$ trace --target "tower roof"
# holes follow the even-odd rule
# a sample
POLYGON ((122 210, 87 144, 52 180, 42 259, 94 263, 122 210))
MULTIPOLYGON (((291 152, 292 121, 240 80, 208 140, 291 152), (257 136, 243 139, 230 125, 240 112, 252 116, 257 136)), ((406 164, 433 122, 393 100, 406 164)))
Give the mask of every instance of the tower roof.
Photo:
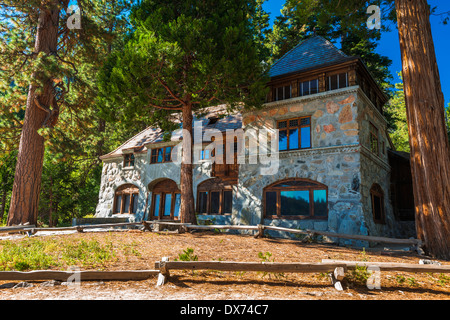
POLYGON ((269 72, 270 77, 276 77, 317 68, 323 66, 330 65, 356 58, 348 56, 338 49, 329 41, 320 36, 316 35, 301 42, 273 64, 269 72))

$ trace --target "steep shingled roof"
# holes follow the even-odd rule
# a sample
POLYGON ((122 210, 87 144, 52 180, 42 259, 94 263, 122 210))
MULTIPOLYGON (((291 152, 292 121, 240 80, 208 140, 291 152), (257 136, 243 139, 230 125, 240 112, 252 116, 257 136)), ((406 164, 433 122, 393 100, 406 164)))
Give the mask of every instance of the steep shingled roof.
POLYGON ((275 77, 305 71, 327 65, 343 62, 355 58, 348 56, 338 49, 329 41, 320 36, 314 36, 301 42, 273 64, 269 72, 270 77, 275 77))
MULTIPOLYGON (((208 108, 202 117, 194 117, 194 121, 202 121, 202 136, 206 129, 215 129, 219 131, 224 132, 228 129, 236 130, 242 128, 242 115, 238 112, 229 115, 225 107, 227 106, 221 105, 208 108), (210 121, 210 118, 218 118, 217 121, 210 121)), ((113 151, 100 157, 100 159, 105 159, 117 157, 123 155, 123 150, 133 150, 136 152, 146 152, 147 150, 146 145, 163 142, 163 134, 161 129, 157 128, 148 127, 124 143, 113 151)), ((172 131, 172 141, 181 139, 181 130, 172 131)))

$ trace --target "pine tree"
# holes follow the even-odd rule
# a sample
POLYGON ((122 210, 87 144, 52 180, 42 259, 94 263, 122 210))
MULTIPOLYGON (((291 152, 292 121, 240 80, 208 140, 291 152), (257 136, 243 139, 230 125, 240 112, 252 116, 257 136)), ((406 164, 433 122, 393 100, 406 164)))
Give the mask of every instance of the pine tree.
MULTIPOLYGON (((91 128, 93 121, 86 121, 92 105, 96 97, 92 79, 95 75, 95 70, 105 59, 104 44, 112 44, 113 33, 103 25, 107 23, 113 28, 118 19, 109 19, 108 14, 112 14, 112 7, 123 6, 128 2, 120 0, 110 2, 102 1, 95 2, 80 0, 78 4, 80 16, 76 17, 81 23, 81 29, 70 29, 69 20, 73 22, 73 13, 69 6, 71 2, 67 0, 38 1, 8 0, 1 3, 1 17, 0 28, 2 35, 0 46, 0 65, 4 66, 0 75, 0 85, 2 103, 0 111, 8 120, 0 124, 0 130, 8 133, 14 142, 20 131, 20 142, 8 220, 8 224, 30 223, 35 224, 37 220, 43 161, 46 145, 52 144, 50 140, 62 133, 72 141, 83 138, 84 128, 91 128), (69 122, 76 123, 76 126, 64 126, 69 122), (64 124, 59 121, 69 119, 64 124), (19 116, 23 111, 24 117, 19 116)), ((52 143, 57 150, 69 147, 61 141, 52 143)), ((4 141, 5 145, 12 146, 12 142, 4 141)))
MULTIPOLYGON (((183 129, 190 134, 190 139, 185 136, 182 143, 184 151, 192 149, 193 112, 201 112, 204 108, 219 104, 226 104, 230 110, 242 106, 247 108, 261 106, 266 94, 261 57, 262 50, 258 45, 255 23, 251 18, 257 15, 258 2, 239 0, 211 1, 178 0, 169 2, 154 0, 148 0, 135 7, 131 16, 135 29, 133 35, 123 49, 114 53, 108 63, 100 80, 107 106, 121 115, 121 122, 131 124, 137 118, 147 117, 149 124, 158 124, 166 128, 172 127, 168 115, 174 113, 181 114, 183 129)), ((181 167, 181 198, 180 215, 182 222, 195 223, 192 169, 192 161, 188 157, 189 152, 183 152, 181 167)))

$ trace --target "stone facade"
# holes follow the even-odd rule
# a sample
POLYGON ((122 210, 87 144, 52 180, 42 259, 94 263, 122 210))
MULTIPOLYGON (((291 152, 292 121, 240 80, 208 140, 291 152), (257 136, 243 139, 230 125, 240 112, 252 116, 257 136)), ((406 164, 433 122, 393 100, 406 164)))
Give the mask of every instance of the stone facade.
MULTIPOLYGON (((389 195, 389 178, 390 168, 386 154, 374 155, 369 149, 369 123, 375 124, 379 129, 380 134, 379 138, 387 146, 386 122, 359 87, 355 86, 305 97, 300 97, 267 104, 264 109, 243 114, 243 129, 275 128, 276 121, 294 117, 311 116, 311 139, 312 145, 310 149, 279 152, 279 167, 273 175, 260 175, 260 165, 246 163, 240 164, 238 182, 233 188, 233 209, 231 215, 198 215, 199 220, 209 220, 219 224, 245 224, 252 225, 261 224, 316 230, 323 230, 347 234, 394 236, 396 226, 388 196, 384 198, 385 204, 386 224, 375 223, 372 216, 372 206, 369 190, 374 183, 378 183, 383 189, 385 194, 389 195), (287 178, 302 178, 316 181, 328 187, 328 218, 324 220, 304 219, 300 220, 284 219, 265 219, 263 213, 263 189, 274 182, 287 178)), ((112 214, 115 190, 121 185, 131 183, 139 188, 139 196, 137 213, 129 216, 132 221, 140 221, 148 211, 148 185, 169 177, 179 185, 180 181, 180 173, 179 166, 173 163, 150 164, 150 152, 136 154, 134 167, 123 169, 123 157, 104 160, 104 165, 98 206, 96 216, 101 217, 125 216, 112 214)), ((211 163, 205 162, 194 166, 194 196, 197 196, 196 188, 199 183, 211 178, 211 163)), ((366 245, 360 242, 341 239, 340 243, 366 245)), ((278 236, 288 235, 272 232, 278 236)))
MULTIPOLYGON (((316 36, 302 42, 272 66, 268 101, 261 110, 247 111, 222 118, 216 116, 203 118, 203 124, 220 131, 241 129, 250 135, 260 129, 271 131, 277 128, 279 121, 309 119, 310 147, 285 151, 273 150, 270 158, 277 159, 275 167, 266 168, 262 161, 255 163, 250 161, 252 149, 249 141, 245 149, 248 154, 239 156, 237 176, 233 176, 233 182, 226 186, 232 190, 231 213, 218 215, 198 214, 198 220, 219 224, 250 225, 261 224, 351 234, 394 237, 402 234, 399 229, 401 222, 396 220, 391 202, 391 167, 389 163, 388 148, 392 147, 387 132, 387 123, 382 114, 383 105, 388 101, 359 58, 346 56, 325 39, 316 36), (309 215, 302 213, 296 216, 282 215, 280 202, 276 199, 277 215, 266 215, 263 201, 266 188, 285 180, 306 182, 326 189, 327 214, 314 216, 313 189, 309 189, 309 215), (309 88, 316 90, 305 92, 309 88)), ((170 178, 170 186, 180 185, 180 166, 171 162, 150 164, 152 150, 174 146, 180 141, 165 142, 157 129, 148 128, 111 153, 102 157, 104 165, 96 217, 127 217, 134 221, 149 220, 153 186, 170 178), (133 206, 134 214, 113 214, 117 188, 132 183, 139 192, 137 206, 133 206), (134 166, 123 168, 124 154, 134 152, 134 166)), ((193 179, 195 203, 197 203, 197 189, 201 183, 214 177, 214 166, 207 160, 194 165, 193 179)), ((332 239, 339 243, 367 246, 364 242, 341 239, 332 239)), ((289 237, 287 233, 270 232, 276 236, 289 237)), ((171 217, 175 219, 173 203, 171 217)), ((225 192, 223 188, 220 199, 224 198, 225 192)), ((276 195, 281 200, 281 191, 276 195)), ((161 208, 164 201, 161 194, 161 208)), ((176 193, 172 190, 172 200, 176 193)), ((221 176, 224 180, 230 177, 221 176)))

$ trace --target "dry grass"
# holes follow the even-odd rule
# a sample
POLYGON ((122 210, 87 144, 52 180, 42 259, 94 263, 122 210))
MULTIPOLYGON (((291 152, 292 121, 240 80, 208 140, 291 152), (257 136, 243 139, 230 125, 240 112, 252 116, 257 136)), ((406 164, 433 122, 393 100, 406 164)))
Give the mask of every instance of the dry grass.
MULTIPOLYGON (((331 285, 326 274, 263 274, 254 272, 182 271, 172 271, 169 281, 164 287, 155 288, 156 277, 144 281, 106 282, 83 282, 80 288, 73 288, 65 286, 43 287, 36 281, 31 288, 0 288, 0 299, 145 299, 195 299, 248 300, 280 299, 284 300, 311 299, 394 300, 422 299, 427 300, 450 300, 450 275, 396 272, 381 272, 381 290, 369 290, 365 285, 351 282, 344 283, 344 292, 338 292, 331 285)), ((345 260, 418 263, 422 257, 410 252, 392 252, 356 249, 315 243, 307 244, 295 240, 277 239, 256 239, 250 236, 205 232, 178 234, 162 234, 135 231, 131 232, 106 232, 47 236, 39 238, 56 243, 75 243, 82 240, 95 242, 110 248, 115 253, 107 260, 102 263, 101 270, 125 270, 154 269, 154 263, 167 255, 171 260, 177 259, 187 248, 193 248, 193 254, 203 261, 246 261, 261 262, 263 256, 277 262, 319 262, 323 259, 340 259, 345 260)), ((95 268, 80 261, 70 261, 84 270, 95 268)), ((60 265, 54 269, 64 269, 68 265, 60 265)), ((442 260, 441 264, 450 264, 442 260)), ((28 241, 24 239, 15 241, 28 241)))

